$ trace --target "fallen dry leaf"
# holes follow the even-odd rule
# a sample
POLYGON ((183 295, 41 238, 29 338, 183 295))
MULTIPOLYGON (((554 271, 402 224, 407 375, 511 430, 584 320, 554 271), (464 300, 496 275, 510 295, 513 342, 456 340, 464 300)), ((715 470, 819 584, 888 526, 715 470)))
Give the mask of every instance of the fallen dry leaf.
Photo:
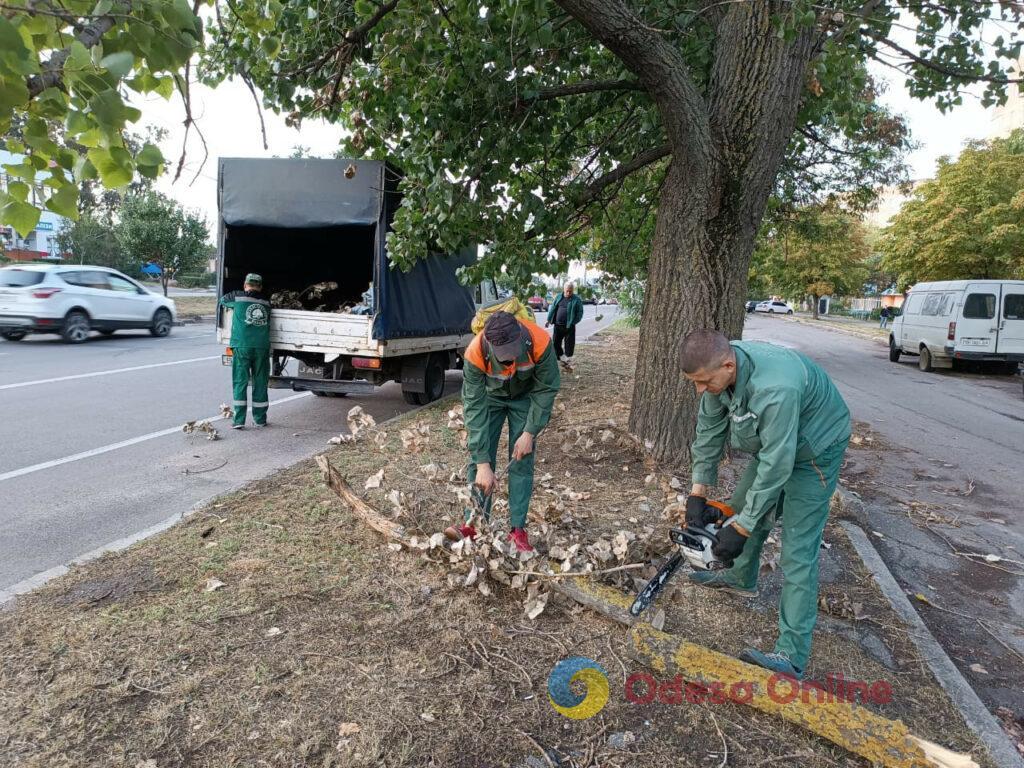
POLYGON ((378 472, 367 478, 364 484, 365 490, 375 489, 380 487, 384 477, 385 468, 381 468, 378 472))
POLYGON ((361 727, 358 723, 352 722, 344 722, 339 724, 338 729, 338 735, 342 737, 348 737, 361 732, 361 727))
POLYGON ((203 592, 212 592, 222 588, 226 586, 226 584, 218 579, 210 577, 206 580, 203 592))

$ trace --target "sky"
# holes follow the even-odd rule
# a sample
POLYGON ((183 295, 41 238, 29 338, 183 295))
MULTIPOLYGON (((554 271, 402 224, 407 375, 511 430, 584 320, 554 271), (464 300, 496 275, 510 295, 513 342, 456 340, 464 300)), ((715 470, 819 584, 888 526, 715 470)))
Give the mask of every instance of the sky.
MULTIPOLYGON (((264 110, 269 149, 264 150, 257 110, 252 95, 238 79, 221 84, 215 91, 197 84, 193 90, 193 114, 205 137, 210 155, 204 165, 202 144, 193 131, 189 139, 184 170, 177 182, 171 181, 181 152, 184 111, 179 98, 166 101, 157 96, 138 105, 144 116, 138 127, 150 125, 167 128, 169 137, 160 145, 169 164, 169 171, 158 182, 158 188, 190 208, 198 209, 205 215, 212 229, 216 226, 216 190, 217 158, 222 157, 257 157, 288 156, 296 145, 310 147, 312 156, 330 157, 337 148, 342 129, 319 121, 306 121, 299 130, 285 126, 284 118, 264 110)), ((905 115, 913 138, 920 146, 908 156, 911 179, 928 178, 934 173, 937 158, 944 155, 956 156, 966 140, 989 137, 993 112, 981 107, 977 89, 965 97, 963 105, 946 114, 940 113, 932 104, 912 99, 903 84, 901 74, 877 64, 872 73, 878 80, 886 83, 886 89, 881 98, 894 112, 905 115)))

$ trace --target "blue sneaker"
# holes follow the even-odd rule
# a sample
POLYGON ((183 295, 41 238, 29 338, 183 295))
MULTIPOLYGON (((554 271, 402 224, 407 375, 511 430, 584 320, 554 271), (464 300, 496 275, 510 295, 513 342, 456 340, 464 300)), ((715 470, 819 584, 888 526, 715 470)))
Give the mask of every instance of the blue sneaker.
POLYGON ((755 598, 759 595, 757 587, 749 588, 738 586, 728 574, 728 570, 703 570, 688 572, 687 577, 689 583, 701 586, 717 589, 749 599, 755 598))
POLYGON ((803 679, 803 670, 795 666, 786 654, 781 652, 764 653, 754 648, 747 648, 740 653, 739 660, 756 665, 782 675, 788 676, 798 680, 803 679))

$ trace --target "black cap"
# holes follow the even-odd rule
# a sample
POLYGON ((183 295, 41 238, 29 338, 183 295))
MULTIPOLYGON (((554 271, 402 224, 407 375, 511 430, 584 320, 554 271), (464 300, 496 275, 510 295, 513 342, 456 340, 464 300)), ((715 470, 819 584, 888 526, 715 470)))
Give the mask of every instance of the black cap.
POLYGON ((510 313, 503 311, 497 311, 486 321, 483 333, 495 356, 501 362, 509 362, 518 358, 523 351, 521 327, 518 320, 510 313))

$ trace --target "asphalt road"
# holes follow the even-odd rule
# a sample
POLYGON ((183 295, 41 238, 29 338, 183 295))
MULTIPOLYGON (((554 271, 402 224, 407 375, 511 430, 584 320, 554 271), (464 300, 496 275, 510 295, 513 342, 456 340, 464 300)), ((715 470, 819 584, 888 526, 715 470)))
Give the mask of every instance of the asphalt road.
MULTIPOLYGON (((323 450, 330 437, 346 431, 346 413, 352 406, 359 404, 379 422, 410 409, 393 382, 369 395, 335 399, 271 389, 270 427, 265 430, 232 431, 224 420, 215 422, 222 439, 213 442, 180 432, 185 421, 219 416, 219 404, 230 401, 230 379, 211 325, 178 326, 168 338, 156 339, 143 332, 121 332, 109 338, 94 336, 88 343, 71 347, 49 336, 32 336, 18 343, 0 341, 0 536, 0 591, 47 578, 52 570, 88 553, 160 525, 210 499, 323 450)), ((616 308, 588 306, 577 336, 582 338, 616 319, 616 308)), ((461 372, 449 372, 446 392, 456 392, 461 382, 461 372)))
POLYGON ((891 364, 884 340, 872 341, 786 319, 748 316, 744 338, 769 341, 801 350, 825 368, 846 400, 855 421, 868 423, 880 448, 866 451, 867 442, 849 450, 841 478, 862 493, 871 539, 906 592, 925 597, 932 605, 917 599, 916 604, 926 623, 987 704, 1024 710, 1024 669, 1006 646, 1024 655, 1024 581, 1024 547, 1024 505, 1020 493, 1024 451, 1024 402, 1020 378, 949 371, 920 372, 915 357, 891 364), (962 553, 996 556, 1004 559, 985 564, 962 553))

